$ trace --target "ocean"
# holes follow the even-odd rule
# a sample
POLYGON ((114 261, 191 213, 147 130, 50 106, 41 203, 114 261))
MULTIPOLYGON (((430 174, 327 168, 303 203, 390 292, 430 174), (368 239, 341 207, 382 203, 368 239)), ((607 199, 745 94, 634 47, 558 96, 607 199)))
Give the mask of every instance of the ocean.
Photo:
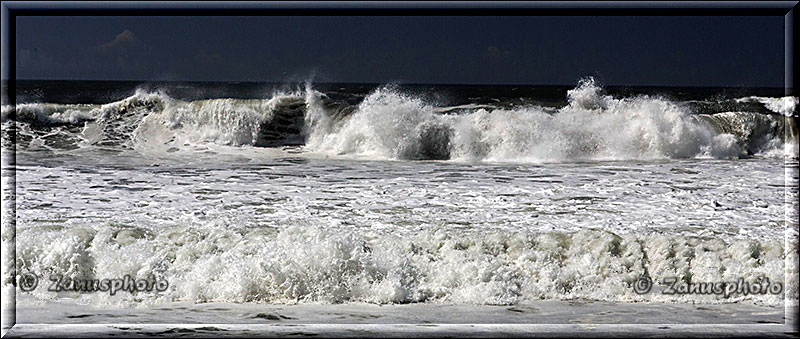
POLYGON ((798 174, 797 99, 772 88, 603 87, 590 77, 568 86, 356 84, 313 83, 16 81, 16 107, 3 100, 2 114, 4 209, 14 209, 15 218, 3 218, 3 246, 15 250, 14 270, 3 278, 6 287, 34 274, 39 285, 15 291, 18 323, 144 322, 344 323, 661 323, 784 323, 784 308, 798 303, 798 245, 797 192, 798 174), (131 278, 167 281, 165 290, 121 291, 51 290, 51 274, 73 281, 131 278), (671 278, 683 286, 706 282, 766 281, 781 288, 761 293, 664 293, 671 278), (653 282, 652 290, 636 290, 643 278, 653 282))

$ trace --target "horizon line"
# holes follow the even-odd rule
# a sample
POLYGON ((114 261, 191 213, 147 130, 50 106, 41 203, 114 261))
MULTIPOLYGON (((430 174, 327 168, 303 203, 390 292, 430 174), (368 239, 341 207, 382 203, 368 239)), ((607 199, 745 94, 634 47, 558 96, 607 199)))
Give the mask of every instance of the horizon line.
MULTIPOLYGON (((115 82, 170 83, 237 83, 270 84, 292 84, 310 82, 307 80, 284 80, 280 81, 272 80, 187 80, 119 79, 15 79, 15 81, 63 81, 86 82, 115 82)), ((335 81, 313 81, 312 79, 311 84, 339 84, 362 85, 374 85, 395 84, 404 85, 453 86, 537 86, 560 87, 574 87, 578 82, 567 84, 527 83, 458 83, 414 82, 395 81, 377 82, 335 81)), ((681 85, 629 84, 613 84, 599 82, 602 87, 652 87, 675 88, 683 87, 700 88, 752 88, 775 89, 786 89, 786 86, 735 85, 709 85, 705 84, 697 85, 681 85)), ((8 83, 10 79, 0 79, 4 85, 8 83)))

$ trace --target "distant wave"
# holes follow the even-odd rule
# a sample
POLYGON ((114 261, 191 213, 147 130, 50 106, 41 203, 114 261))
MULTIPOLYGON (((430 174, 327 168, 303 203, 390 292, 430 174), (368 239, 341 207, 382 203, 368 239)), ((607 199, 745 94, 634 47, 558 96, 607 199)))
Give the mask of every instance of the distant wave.
POLYGON ((15 120, 28 125, 26 137, 37 138, 36 131, 59 126, 69 129, 83 145, 102 145, 158 152, 176 150, 188 144, 211 143, 220 145, 270 147, 289 145, 305 145, 305 150, 334 155, 386 159, 540 162, 708 157, 715 158, 735 158, 758 154, 782 154, 784 144, 789 151, 797 149, 795 97, 774 98, 760 97, 738 98, 736 102, 758 102, 775 114, 736 111, 711 114, 697 114, 686 104, 652 96, 617 98, 603 94, 603 88, 587 77, 567 93, 567 105, 558 108, 523 105, 512 107, 472 104, 449 107, 438 107, 390 86, 378 87, 357 106, 331 100, 310 85, 292 92, 274 93, 271 99, 217 99, 186 101, 174 99, 161 92, 138 91, 126 99, 102 105, 31 103, 2 107, 2 123, 15 120))
POLYGON ((796 97, 791 97, 791 96, 775 98, 771 97, 764 97, 753 96, 736 99, 737 102, 751 102, 755 101, 763 104, 768 109, 776 113, 791 117, 797 117, 796 107, 800 99, 796 97))

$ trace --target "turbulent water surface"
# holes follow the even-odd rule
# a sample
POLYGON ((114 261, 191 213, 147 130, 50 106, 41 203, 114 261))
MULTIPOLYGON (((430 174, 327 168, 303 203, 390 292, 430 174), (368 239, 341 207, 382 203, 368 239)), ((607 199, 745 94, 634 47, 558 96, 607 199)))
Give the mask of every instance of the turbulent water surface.
POLYGON ((16 150, 16 176, 6 174, 14 163, 6 151, 3 182, 16 178, 16 237, 4 233, 3 244, 16 243, 16 274, 31 272, 42 278, 54 273, 73 278, 157 277, 170 283, 166 291, 115 294, 48 291, 46 283, 18 299, 33 304, 69 298, 94 305, 165 304, 175 302, 207 302, 287 304, 364 302, 370 304, 415 303, 470 305, 513 305, 538 300, 596 300, 605 302, 738 303, 777 306, 797 297, 797 218, 796 214, 797 154, 796 98, 756 91, 619 89, 606 92, 590 78, 571 88, 360 86, 306 86, 268 90, 231 84, 224 90, 192 85, 117 87, 108 84, 31 83, 18 85, 17 106, 3 104, 3 148, 16 150), (762 277, 785 284, 785 292, 761 295, 675 295, 634 293, 633 284, 643 275, 656 281, 672 276, 686 282, 711 282, 762 277))

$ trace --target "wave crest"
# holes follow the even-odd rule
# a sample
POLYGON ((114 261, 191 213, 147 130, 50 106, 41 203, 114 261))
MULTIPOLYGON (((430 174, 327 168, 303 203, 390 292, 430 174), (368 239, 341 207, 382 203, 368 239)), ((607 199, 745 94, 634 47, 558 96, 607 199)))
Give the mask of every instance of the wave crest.
POLYGON ((705 157, 722 158, 742 157, 776 147, 782 143, 782 121, 769 116, 746 113, 725 113, 708 119, 696 118, 686 107, 663 98, 646 96, 618 99, 605 95, 592 78, 582 80, 576 88, 567 92, 568 105, 554 111, 538 106, 519 107, 511 109, 482 107, 460 114, 436 114, 443 111, 390 87, 383 87, 373 92, 357 107, 352 115, 335 123, 325 120, 325 110, 317 108, 308 122, 327 121, 324 128, 312 127, 306 146, 315 151, 329 153, 393 159, 442 159, 549 162, 576 160, 614 160, 705 157))
POLYGON ((89 144, 142 150, 146 152, 173 152, 187 146, 208 143, 238 147, 243 146, 272 147, 290 145, 305 145, 305 150, 327 154, 385 159, 545 162, 709 157, 716 158, 746 157, 754 154, 783 155, 782 145, 797 146, 795 109, 797 98, 746 97, 736 101, 757 101, 775 113, 729 112, 696 115, 688 103, 677 103, 661 97, 643 96, 616 98, 606 94, 593 78, 584 78, 574 88, 566 92, 567 104, 559 108, 530 105, 522 106, 462 105, 454 107, 437 107, 416 96, 404 93, 396 86, 383 86, 370 93, 357 105, 336 101, 313 89, 310 83, 294 92, 273 93, 270 99, 214 99, 190 101, 176 100, 161 92, 138 91, 128 98, 103 105, 24 104, 3 107, 3 122, 14 120, 30 125, 21 141, 53 135, 46 128, 62 126, 75 135, 74 128, 83 127, 74 138, 60 138, 89 144))
MULTIPOLYGON (((718 239, 656 234, 646 236, 591 230, 569 233, 554 232, 544 233, 479 230, 468 232, 443 228, 404 234, 363 233, 351 230, 319 227, 293 226, 282 229, 263 228, 244 230, 222 222, 212 228, 176 227, 155 236, 144 229, 105 229, 98 231, 82 228, 60 231, 33 228, 19 235, 21 252, 17 264, 41 276, 56 273, 74 278, 113 277, 129 274, 136 277, 159 276, 170 281, 170 289, 159 298, 166 301, 187 300, 198 302, 236 302, 253 301, 273 303, 319 302, 326 303, 359 302, 377 303, 444 302, 448 303, 505 305, 540 299, 568 299, 581 298, 608 301, 639 301, 719 303, 746 300, 773 305, 782 304, 785 295, 735 295, 728 299, 718 295, 696 295, 636 294, 631 286, 641 276, 649 276, 656 282, 668 277, 700 281, 734 281, 740 277, 766 276, 772 281, 784 282, 784 253, 796 253, 796 242, 784 247, 784 241, 723 241, 718 239)), ((136 297, 123 293, 113 297, 106 294, 95 295, 109 303, 136 297)), ((796 279, 785 282, 787 298, 797 298, 796 279)), ((57 298, 55 294, 40 289, 34 292, 41 298, 57 298)), ((150 302, 158 296, 144 295, 150 302)))

